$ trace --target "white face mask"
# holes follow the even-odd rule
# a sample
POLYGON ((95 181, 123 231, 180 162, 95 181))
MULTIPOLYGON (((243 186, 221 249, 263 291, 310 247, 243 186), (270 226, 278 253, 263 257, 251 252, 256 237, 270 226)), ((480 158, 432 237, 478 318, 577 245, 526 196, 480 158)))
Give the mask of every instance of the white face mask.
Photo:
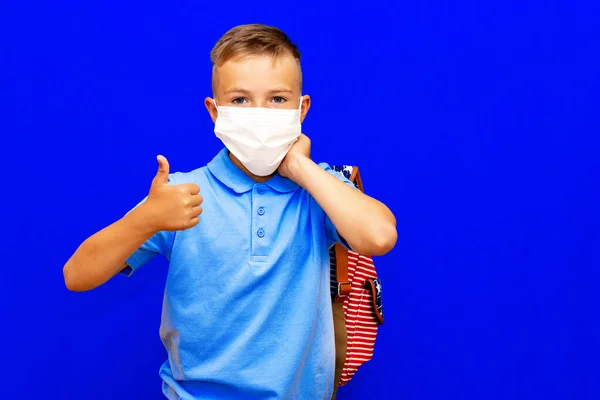
POLYGON ((301 134, 301 124, 300 120, 302 97, 298 109, 280 109, 252 107, 217 106, 218 116, 215 125, 215 133, 235 157, 253 174, 259 176, 266 176, 275 172, 291 147, 301 134))

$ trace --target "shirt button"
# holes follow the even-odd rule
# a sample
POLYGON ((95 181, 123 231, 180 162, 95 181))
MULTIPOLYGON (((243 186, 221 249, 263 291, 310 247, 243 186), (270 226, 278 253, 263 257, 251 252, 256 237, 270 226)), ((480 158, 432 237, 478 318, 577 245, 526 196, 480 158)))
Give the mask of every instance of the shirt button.
POLYGON ((264 215, 265 213, 264 207, 259 207, 257 211, 258 214, 260 215, 264 215))
POLYGON ((257 190, 257 192, 259 195, 263 195, 265 193, 265 189, 263 187, 259 187, 257 190))
POLYGON ((263 228, 260 228, 257 233, 258 236, 262 238, 263 236, 264 238, 265 233, 263 228))

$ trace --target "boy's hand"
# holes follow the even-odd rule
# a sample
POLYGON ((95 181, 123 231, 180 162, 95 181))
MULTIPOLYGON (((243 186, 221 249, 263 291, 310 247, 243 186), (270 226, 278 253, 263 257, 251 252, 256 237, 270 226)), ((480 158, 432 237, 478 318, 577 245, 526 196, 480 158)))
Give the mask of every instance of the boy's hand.
POLYGON ((299 158, 310 158, 310 152, 311 142, 309 138, 305 135, 301 134, 296 142, 292 146, 278 168, 278 171, 281 176, 294 180, 293 176, 292 171, 299 158))
POLYGON ((169 164, 166 158, 158 155, 157 160, 159 164, 157 173, 152 182, 147 200, 143 205, 148 213, 150 223, 156 231, 168 231, 185 230, 193 227, 199 223, 199 216, 202 212, 201 204, 203 200, 199 193, 200 189, 198 185, 194 184, 169 185, 168 181, 169 169, 169 164))

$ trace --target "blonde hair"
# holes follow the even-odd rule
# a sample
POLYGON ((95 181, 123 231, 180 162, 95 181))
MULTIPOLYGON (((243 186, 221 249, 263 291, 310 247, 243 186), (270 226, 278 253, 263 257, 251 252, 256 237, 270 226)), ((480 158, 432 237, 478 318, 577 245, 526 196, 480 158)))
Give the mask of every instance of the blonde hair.
POLYGON ((213 91, 215 84, 215 69, 221 66, 226 62, 232 60, 238 61, 246 57, 260 55, 268 55, 275 59, 283 55, 291 55, 299 64, 301 55, 297 47, 284 32, 275 27, 262 24, 247 24, 237 26, 226 32, 217 42, 211 51, 210 56, 213 67, 213 91))

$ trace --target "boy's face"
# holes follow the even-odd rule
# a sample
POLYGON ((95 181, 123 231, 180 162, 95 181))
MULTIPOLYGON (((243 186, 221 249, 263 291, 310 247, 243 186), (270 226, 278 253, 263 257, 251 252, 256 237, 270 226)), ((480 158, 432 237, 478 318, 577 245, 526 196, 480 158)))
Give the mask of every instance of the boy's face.
MULTIPOLYGON (((301 89, 301 72, 299 63, 290 55, 283 55, 275 59, 270 56, 251 56, 238 61, 230 60, 214 70, 214 92, 215 100, 218 106, 248 107, 257 107, 287 109, 295 109, 300 107, 301 89)), ((211 98, 207 97, 204 102, 213 121, 216 122, 218 112, 211 98)), ((305 94, 302 98, 301 122, 303 121, 310 106, 310 97, 305 94)))

